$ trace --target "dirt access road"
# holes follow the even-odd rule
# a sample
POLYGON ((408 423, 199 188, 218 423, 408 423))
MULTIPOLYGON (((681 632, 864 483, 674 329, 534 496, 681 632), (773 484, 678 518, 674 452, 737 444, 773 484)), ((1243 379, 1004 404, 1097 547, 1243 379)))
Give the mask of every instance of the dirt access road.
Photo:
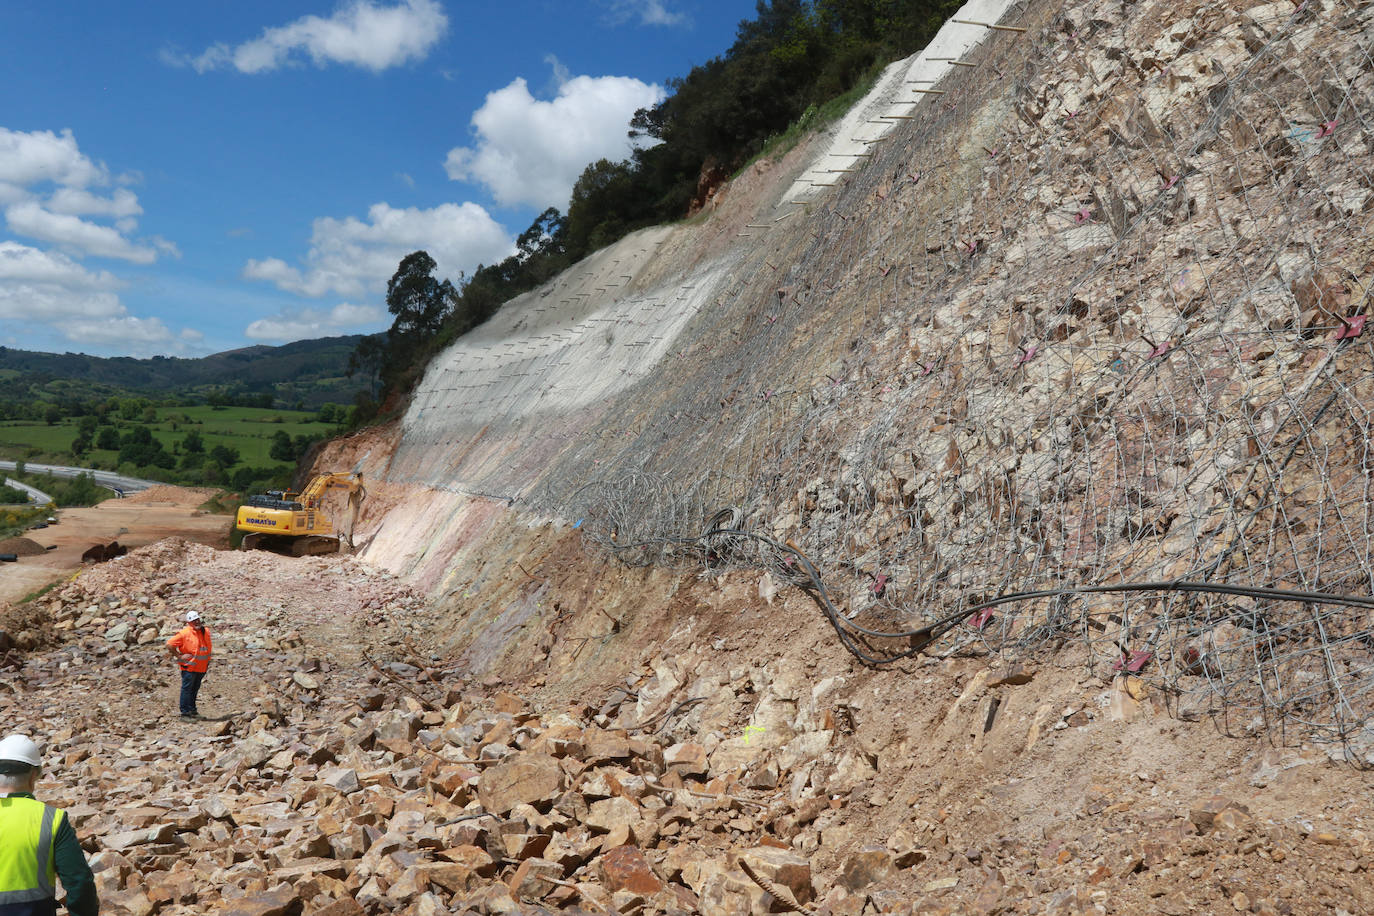
POLYGON ((24 533, 26 538, 45 548, 55 548, 32 556, 20 556, 17 562, 0 564, 0 610, 53 582, 68 577, 82 568, 81 555, 92 545, 117 540, 131 550, 173 535, 214 547, 227 547, 232 518, 208 513, 198 508, 215 492, 211 490, 158 486, 127 498, 107 500, 93 507, 60 510, 60 524, 24 533))

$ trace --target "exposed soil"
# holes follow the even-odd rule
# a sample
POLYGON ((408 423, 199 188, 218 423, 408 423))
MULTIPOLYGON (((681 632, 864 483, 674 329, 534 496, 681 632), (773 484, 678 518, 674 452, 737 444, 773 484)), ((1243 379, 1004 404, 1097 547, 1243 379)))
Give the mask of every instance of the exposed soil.
POLYGON ((215 488, 184 487, 169 485, 158 485, 123 497, 125 502, 141 505, 162 505, 179 506, 191 503, 200 505, 223 491, 215 488))
POLYGON ((0 568, 0 609, 81 569, 83 553, 94 544, 116 541, 132 549, 169 537, 180 537, 214 547, 227 548, 232 519, 226 516, 209 514, 198 508, 214 492, 175 487, 157 487, 150 498, 147 493, 126 499, 107 500, 93 507, 61 510, 58 524, 30 532, 24 539, 38 545, 39 551, 0 568))
POLYGON ((45 552, 45 548, 31 539, 24 537, 14 537, 0 541, 0 553, 12 553, 21 557, 35 556, 45 552))

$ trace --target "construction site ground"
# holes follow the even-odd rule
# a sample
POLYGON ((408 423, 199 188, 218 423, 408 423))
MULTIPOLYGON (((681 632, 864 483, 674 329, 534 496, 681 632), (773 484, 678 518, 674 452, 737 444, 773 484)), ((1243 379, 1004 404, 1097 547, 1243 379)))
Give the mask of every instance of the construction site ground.
POLYGON ((209 513, 199 508, 218 491, 166 486, 160 486, 127 498, 106 500, 92 507, 63 509, 57 515, 59 522, 46 528, 26 532, 23 536, 45 549, 41 554, 22 556, 15 562, 0 565, 0 606, 14 602, 82 569, 82 553, 95 544, 117 541, 132 549, 173 535, 215 546, 227 546, 232 520, 226 516, 209 513))
POLYGON ((76 812, 112 913, 541 912, 534 905, 585 912, 766 912, 779 906, 737 866, 791 886, 810 912, 1364 913, 1374 911, 1366 776, 1313 745, 1245 736, 1250 724, 1178 717, 1163 695, 1123 696, 1122 681, 1091 675, 1071 651, 1045 663, 1008 666, 958 651, 873 672, 844 652, 810 598, 744 574, 669 577, 655 572, 606 576, 570 538, 528 566, 527 589, 559 609, 541 660, 477 680, 441 653, 421 595, 350 555, 299 559, 214 549, 172 537, 86 571, 36 604, 8 610, 10 640, 38 639, 8 665, 0 705, 7 722, 48 736, 51 765, 42 792, 76 812), (202 723, 176 718, 177 671, 160 645, 190 607, 205 613, 216 639, 216 659, 202 694, 202 723), (403 865, 346 857, 349 823, 403 865), (520 801, 496 802, 481 773, 496 764, 530 767, 502 786, 520 801), (606 839, 637 850, 638 884, 606 865, 606 839), (486 864, 460 879, 439 868, 457 848, 486 864), (544 885, 528 878, 546 866, 548 840, 573 846, 544 885), (615 740, 632 743, 597 758, 588 749, 615 740), (462 817, 496 809, 502 816, 468 826, 462 817), (650 800, 675 789, 693 794, 667 805, 650 800), (797 788, 808 781, 827 791, 804 799, 797 788), (554 755, 554 784, 537 766, 554 755))

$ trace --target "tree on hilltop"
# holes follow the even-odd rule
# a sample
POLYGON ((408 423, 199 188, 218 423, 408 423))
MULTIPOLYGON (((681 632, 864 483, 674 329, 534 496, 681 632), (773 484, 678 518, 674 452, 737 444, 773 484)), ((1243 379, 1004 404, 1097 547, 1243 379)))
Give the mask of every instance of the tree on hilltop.
POLYGON ((457 295, 452 283, 447 280, 440 281, 433 276, 438 263, 425 251, 419 250, 404 257, 388 284, 386 300, 388 311, 396 317, 387 336, 402 340, 410 340, 432 336, 439 330, 457 295))

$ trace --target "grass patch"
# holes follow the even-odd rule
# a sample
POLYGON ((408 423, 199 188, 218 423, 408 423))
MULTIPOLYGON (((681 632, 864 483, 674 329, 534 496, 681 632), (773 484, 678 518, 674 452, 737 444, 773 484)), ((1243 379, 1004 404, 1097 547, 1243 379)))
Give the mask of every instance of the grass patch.
POLYGON ((200 505, 197 509, 211 514, 224 515, 235 515, 239 504, 235 495, 226 490, 212 497, 200 505))
POLYGON ((4 452, 9 461, 31 455, 70 456, 70 448, 78 433, 75 423, 61 423, 51 426, 39 421, 7 421, 0 424, 0 452, 4 452))
POLYGON ((748 161, 732 178, 736 177, 760 159, 778 158, 790 151, 805 137, 825 128, 842 117, 874 87, 886 64, 875 64, 852 89, 819 105, 811 105, 782 133, 769 136, 759 153, 748 161))
MULTIPOLYGON (((167 451, 180 456, 180 444, 188 432, 195 430, 200 434, 207 451, 221 445, 238 450, 240 457, 238 466, 269 467, 283 463, 270 457, 273 438, 279 430, 294 438, 302 435, 321 440, 335 434, 336 426, 319 421, 313 412, 262 408, 190 406, 157 408, 153 422, 117 420, 110 424, 123 437, 134 425, 146 425, 167 451)), ((70 450, 79 433, 77 418, 65 418, 52 426, 39 421, 0 421, 0 457, 10 460, 24 459, 32 463, 73 464, 111 470, 117 467, 118 451, 94 448, 81 460, 74 460, 70 450)))
POLYGON ((26 595, 17 602, 19 604, 27 604, 41 598, 53 590, 61 583, 60 578, 39 589, 26 595))

